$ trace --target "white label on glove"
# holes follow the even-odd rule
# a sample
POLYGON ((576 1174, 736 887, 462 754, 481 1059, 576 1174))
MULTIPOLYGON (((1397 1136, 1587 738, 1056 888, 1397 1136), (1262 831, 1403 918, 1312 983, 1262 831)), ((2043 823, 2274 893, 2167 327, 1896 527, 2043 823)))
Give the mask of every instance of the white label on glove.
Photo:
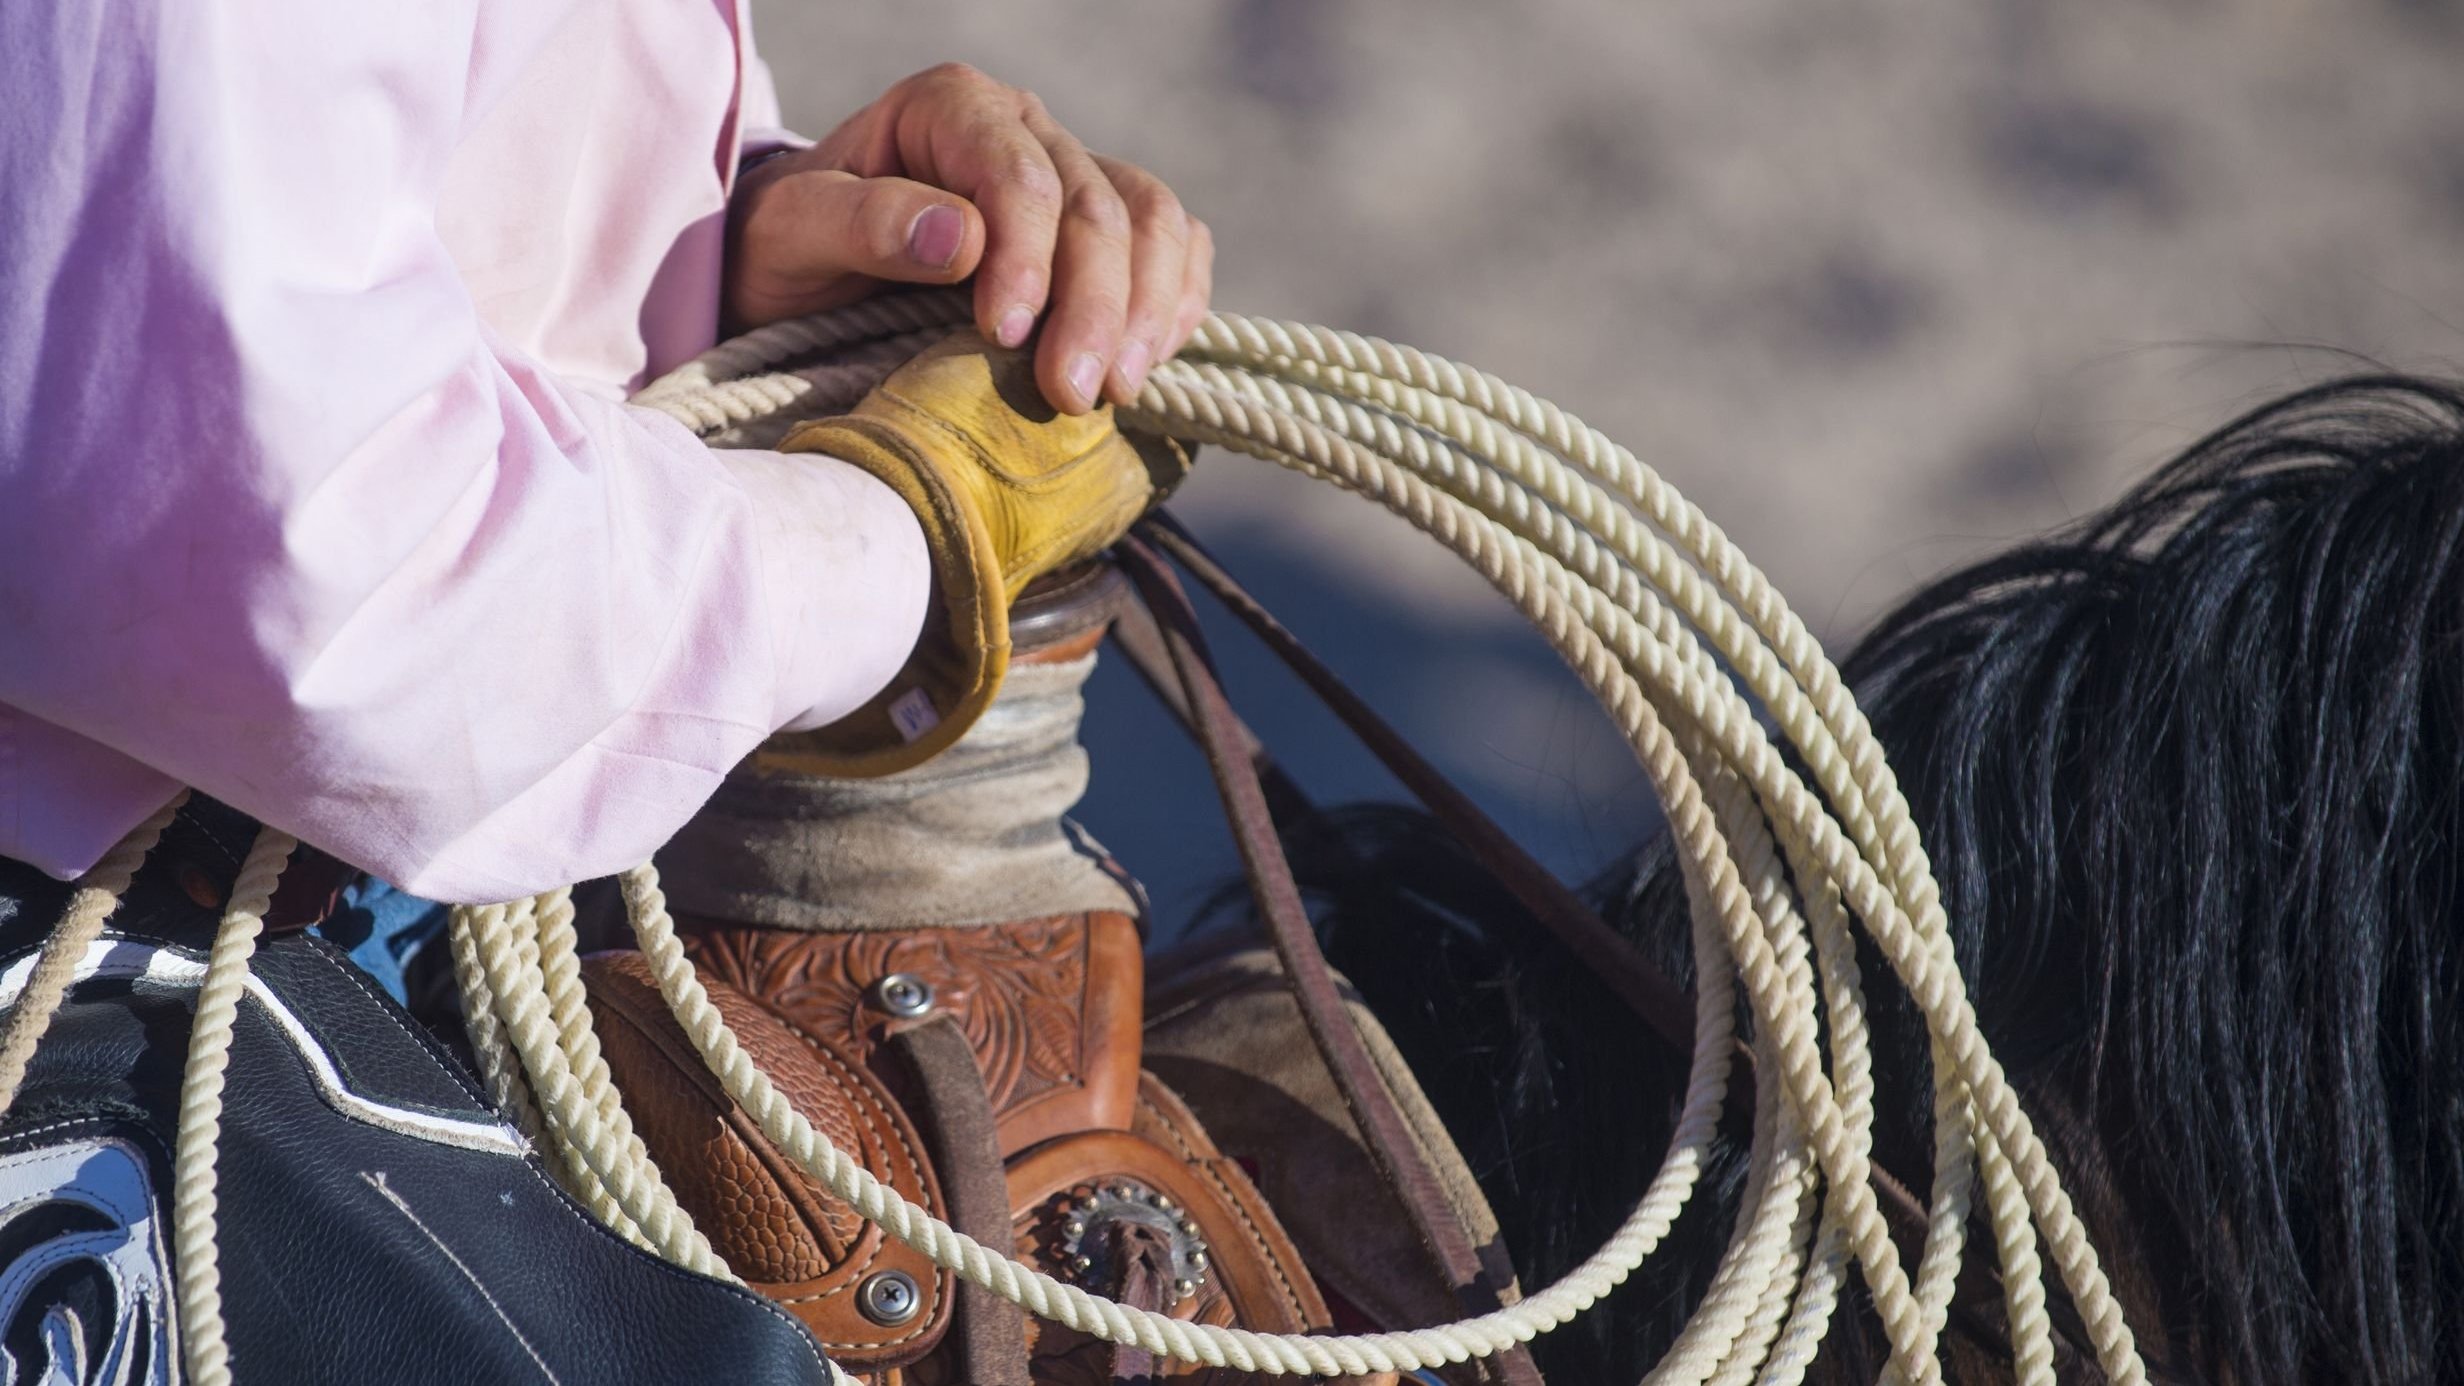
POLYGON ((914 688, 892 702, 887 710, 890 719, 905 741, 911 743, 937 727, 941 719, 923 688, 914 688))

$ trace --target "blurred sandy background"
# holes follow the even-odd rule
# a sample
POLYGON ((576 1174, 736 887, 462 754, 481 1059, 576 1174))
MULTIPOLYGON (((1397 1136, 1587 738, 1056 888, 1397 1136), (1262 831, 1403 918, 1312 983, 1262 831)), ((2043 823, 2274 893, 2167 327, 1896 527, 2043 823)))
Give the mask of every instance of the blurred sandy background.
MULTIPOLYGON (((816 136, 902 74, 954 58, 1036 91, 1088 143, 1158 170, 1217 231, 1222 307, 1352 327, 1471 361, 1554 398, 1635 449, 1722 523, 1836 649, 1920 579, 2099 505, 2175 448, 2265 396, 2366 363, 2453 373, 2464 358, 2464 5, 2443 0, 2160 0, 2102 7, 2023 0, 1693 0, 1647 5, 1605 0, 1206 0, 1202 3, 756 0, 757 29, 794 125, 816 136)), ((1446 555, 1361 503, 1219 453, 1178 505, 1285 616, 1561 870, 1587 873, 1630 844, 1650 813, 1629 758, 1554 659, 1446 555)), ((1098 764, 1086 821, 1156 888, 1167 921, 1234 866, 1194 759, 1117 668, 1099 677, 1091 737, 1098 764)), ((1255 660, 1233 658, 1234 694, 1305 778, 1329 800, 1387 793, 1374 770, 1255 660)))

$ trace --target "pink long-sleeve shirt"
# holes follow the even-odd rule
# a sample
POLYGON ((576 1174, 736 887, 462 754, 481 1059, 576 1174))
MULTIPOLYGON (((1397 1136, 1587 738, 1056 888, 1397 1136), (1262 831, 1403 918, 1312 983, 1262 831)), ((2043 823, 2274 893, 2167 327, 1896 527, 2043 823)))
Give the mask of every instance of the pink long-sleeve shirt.
POLYGON ((717 325, 725 200, 740 152, 777 114, 738 0, 430 0, 387 6, 312 0, 78 0, 0 6, 0 854, 73 875, 185 782, 419 893, 459 902, 501 898, 615 870, 648 857, 765 733, 847 712, 883 684, 911 649, 928 594, 927 559, 914 518, 884 486, 832 459, 708 451, 671 420, 622 404, 626 391, 712 343, 717 325))

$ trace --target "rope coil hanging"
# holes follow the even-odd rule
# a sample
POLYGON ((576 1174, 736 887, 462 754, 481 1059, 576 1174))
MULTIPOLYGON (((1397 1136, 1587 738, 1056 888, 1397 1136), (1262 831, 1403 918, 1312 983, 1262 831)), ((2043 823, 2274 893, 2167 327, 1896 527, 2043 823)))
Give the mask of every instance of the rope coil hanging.
MULTIPOLYGON (((1371 1335, 1265 1335, 1192 1324, 1098 1298, 969 1239, 876 1181, 791 1106, 743 1051, 693 974, 649 865, 625 874, 623 897, 660 992, 709 1069, 769 1138, 834 1195, 958 1276, 1080 1332, 1181 1360, 1248 1371, 1322 1376, 1417 1370, 1489 1355, 1569 1322, 1620 1283, 1656 1249, 1699 1183, 1728 1088, 1740 994, 1761 1071, 1745 1197, 1706 1296, 1650 1379, 1680 1385, 1802 1381, 1855 1267, 1888 1337, 1890 1380, 1932 1384, 1973 1200, 1984 1200, 2003 1284, 2018 1380, 2043 1386, 2055 1379, 2041 1256, 2048 1251, 2108 1382, 2132 1386, 2147 1379, 2131 1333, 2047 1152, 1975 1023, 1930 866, 1881 748, 1818 642, 1714 524, 1632 454, 1554 405, 1475 369, 1356 334, 1215 313, 1178 358, 1157 365, 1120 426, 1247 453, 1372 499, 1458 554, 1543 632, 1627 737, 1662 801, 1689 895, 1697 989, 1692 1062, 1673 1140, 1631 1215, 1586 1262, 1520 1303, 1452 1325, 1371 1335), (1916 1004, 1930 1031, 1935 1150, 1928 1227, 1912 1278, 1876 1204, 1871 1161, 1875 1089, 1856 934, 1860 926, 1916 1004), (1794 768, 1746 700, 1763 705, 1804 772, 1794 768)), ((586 1206, 620 1234, 703 1274, 728 1275, 646 1155, 600 1057, 574 971, 570 900, 562 893, 454 912, 449 936, 471 1033, 491 1094, 586 1206)), ((772 442, 797 420, 845 408, 902 360, 970 318, 961 294, 895 296, 764 329, 716 348, 637 395, 718 445, 772 442)), ((191 1351, 221 1341, 218 1294, 190 1288, 189 1260, 212 1266, 211 1150, 219 1108, 204 1091, 220 1060, 193 1049, 180 1158, 181 1320, 191 1351)), ((207 987, 234 1002, 254 929, 253 890, 228 915, 207 987)), ((0 1045, 1 1078, 60 1003, 56 994, 13 1012, 0 1045)), ((143 829, 88 880, 98 896, 116 897, 145 851, 143 829)))
MULTIPOLYGON (((1757 1112, 1747 1200, 1708 1295, 1655 1376, 1670 1382, 1802 1379, 1854 1261, 1888 1333, 1894 1379, 1932 1383, 1972 1200, 1984 1199, 2005 1288, 2019 1379, 2049 1383, 2053 1360, 2039 1246, 2048 1248, 2110 1381, 2144 1380, 2130 1333, 2041 1143, 1975 1026, 1930 867, 1880 747, 1812 634, 1717 528, 1638 459, 1568 413, 1492 376, 1400 346, 1326 329, 1215 314, 1178 359, 1159 365, 1121 425, 1246 452, 1374 499, 1457 552, 1541 628, 1626 732, 1668 809, 1694 904, 1698 1003, 1696 1059, 1672 1148, 1628 1222, 1582 1267, 1516 1306, 1444 1329, 1350 1337, 1271 1338, 1200 1328, 1108 1304, 965 1239, 875 1183, 782 1101, 716 1019, 683 957, 648 867, 625 880, 636 932, 669 1004, 728 1093, 827 1188, 953 1272, 1078 1330, 1183 1359, 1256 1370, 1327 1374, 1427 1367, 1493 1352, 1562 1324, 1621 1281, 1657 1244, 1694 1188, 1726 1088, 1734 988, 1743 985, 1759 1054, 1781 1080, 1757 1112), (1873 1086, 1854 930, 1861 923, 1919 1005, 1932 1035, 1935 1140, 1932 1215, 1911 1281, 1871 1189, 1873 1086), (1722 666, 1769 710, 1806 772, 1792 770, 1722 666)), ((754 333, 653 384, 638 397, 719 442, 768 442, 796 420, 844 408, 906 354, 969 318, 962 295, 906 295, 754 333)))

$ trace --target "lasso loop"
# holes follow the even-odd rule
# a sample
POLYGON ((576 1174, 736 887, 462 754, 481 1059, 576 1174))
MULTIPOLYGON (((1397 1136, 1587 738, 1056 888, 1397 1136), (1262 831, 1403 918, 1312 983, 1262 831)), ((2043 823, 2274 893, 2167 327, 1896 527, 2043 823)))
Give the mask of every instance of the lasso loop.
MULTIPOLYGON (((1619 726, 1662 799, 1690 898, 1697 995, 1694 1055, 1674 1137, 1633 1213, 1582 1266, 1515 1305, 1444 1327, 1365 1335, 1270 1335, 1193 1324, 1095 1297, 965 1236, 871 1177, 788 1103, 728 1030, 685 957, 651 867, 623 877, 628 912, 661 994, 709 1069, 766 1136, 830 1192, 952 1273, 1079 1332, 1181 1360, 1254 1372, 1328 1376, 1429 1368, 1489 1355, 1563 1325, 1615 1288, 1657 1247, 1698 1185, 1727 1091, 1740 990, 1762 1071, 1747 1182, 1734 1233, 1703 1300, 1651 1377, 1674 1386, 1801 1382, 1855 1266, 1887 1336, 1892 1381, 1939 1383, 1939 1348, 1973 1199, 1983 1198, 2004 1287, 2018 1380, 2037 1386, 2054 1381, 2040 1248, 2049 1252, 2108 1382, 2146 1381, 2132 1335, 2044 1146, 1983 1037, 1953 955, 1937 883, 1882 749, 1818 642, 1717 527, 1632 454, 1562 410, 1490 375, 1397 345, 1328 329, 1214 314, 1179 357, 1154 368, 1121 426, 1239 450, 1372 499, 1458 554, 1543 632, 1619 726), (1878 1207, 1873 1175, 1874 1086, 1859 927, 1915 1002, 1929 1028, 1935 1140, 1931 1218, 1911 1280, 1878 1207), (1745 698, 1750 692, 1786 741, 1793 764, 1745 698)), ((703 1274, 728 1276, 635 1135, 592 1031, 575 964, 568 892, 454 912, 449 936, 470 1030, 491 1094, 586 1206, 622 1236, 703 1274)), ((715 349, 636 396, 717 443, 760 443, 800 418, 845 407, 900 361, 969 318, 962 294, 893 296, 753 333, 715 349)), ((192 1380, 228 1381, 214 1253, 213 1156, 230 1028, 256 932, 290 840, 268 831, 244 868, 209 965, 184 1087, 175 1197, 181 1314, 192 1380)), ((87 878, 0 1035, 0 1114, 82 955, 177 804, 137 830, 87 878)))

